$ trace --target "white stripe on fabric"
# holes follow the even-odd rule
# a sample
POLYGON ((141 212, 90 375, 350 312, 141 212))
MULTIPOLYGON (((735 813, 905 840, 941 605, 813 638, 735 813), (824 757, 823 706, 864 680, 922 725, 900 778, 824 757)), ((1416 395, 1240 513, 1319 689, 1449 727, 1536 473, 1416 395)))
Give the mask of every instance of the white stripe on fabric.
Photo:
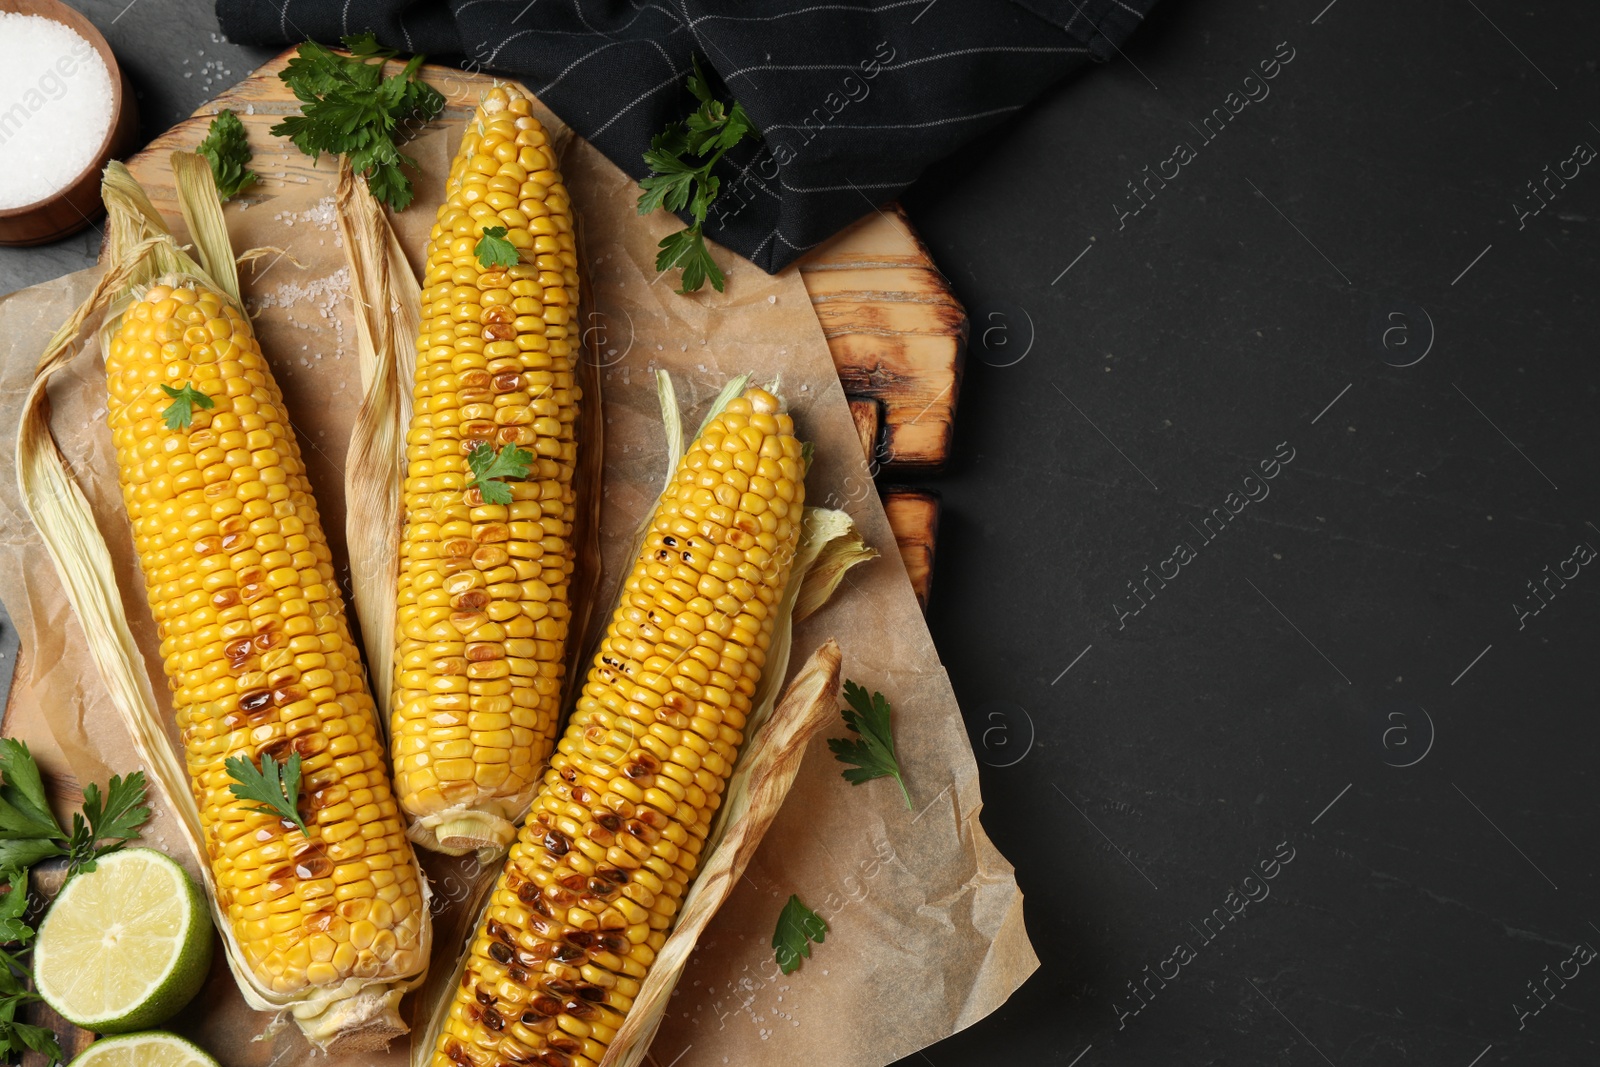
MULTIPOLYGON (((1055 47, 1037 46, 993 46, 984 48, 961 49, 905 61, 897 64, 882 64, 879 71, 897 71, 924 63, 966 55, 1000 53, 1045 53, 1050 54, 1073 53, 1088 53, 1088 48, 1076 46, 1055 47)), ((755 71, 801 71, 856 70, 858 66, 849 64, 815 64, 809 65, 763 64, 739 69, 724 76, 724 81, 755 71)))
POLYGON ((792 249, 799 251, 805 251, 821 242, 813 242, 804 246, 795 244, 788 240, 782 233, 775 229, 774 233, 779 240, 792 249))
POLYGON ((663 89, 678 83, 683 76, 674 69, 672 76, 642 93, 620 109, 604 123, 595 129, 587 138, 592 142, 626 113, 631 110, 641 102, 663 89))
POLYGON ((864 189, 903 188, 911 184, 915 179, 881 183, 862 184, 848 183, 843 185, 825 186, 797 186, 781 179, 779 183, 787 191, 804 193, 827 192, 850 190, 859 192, 864 189))
POLYGON ((574 11, 581 24, 594 35, 602 37, 607 37, 608 35, 596 30, 582 11, 581 6, 581 0, 572 0, 574 11))
POLYGON ((669 69, 675 69, 671 57, 655 39, 646 38, 614 41, 596 48, 575 60, 550 82, 535 91, 535 96, 542 96, 560 82, 575 68, 590 58, 614 46, 632 44, 647 43, 656 49, 663 59, 669 69))
POLYGON ((531 34, 538 31, 531 29, 527 29, 513 34, 500 43, 489 56, 484 59, 485 65, 493 63, 495 59, 503 48, 517 38, 531 34))
POLYGON ((574 61, 565 68, 551 81, 534 92, 536 96, 541 96, 555 86, 569 73, 588 59, 612 47, 627 42, 612 41, 588 52, 574 61))
POLYGON ((754 262, 766 246, 777 234, 778 230, 781 226, 781 221, 761 242, 747 257, 752 262, 754 262))
MULTIPOLYGON (((1020 110, 1027 105, 1019 104, 966 115, 945 118, 916 123, 874 124, 830 124, 820 127, 821 132, 832 129, 871 130, 910 129, 923 128, 964 121, 969 121, 1020 110)), ((778 124, 768 128, 773 130, 782 129, 806 129, 811 127, 795 124, 778 124)))
POLYGON ((923 5, 927 0, 898 0, 894 2, 874 7, 866 7, 848 4, 821 4, 767 16, 741 16, 717 14, 707 14, 693 20, 694 23, 711 19, 759 22, 769 22, 795 15, 824 10, 839 10, 867 14, 873 14, 902 7, 923 5))

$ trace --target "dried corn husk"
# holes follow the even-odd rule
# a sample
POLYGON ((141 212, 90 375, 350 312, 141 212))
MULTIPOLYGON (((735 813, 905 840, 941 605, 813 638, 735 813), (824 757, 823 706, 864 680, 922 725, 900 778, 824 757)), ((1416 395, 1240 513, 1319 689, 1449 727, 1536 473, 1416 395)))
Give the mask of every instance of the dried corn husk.
MULTIPOLYGON (((779 602, 765 666, 745 729, 747 740, 727 786, 720 812, 702 853, 705 858, 663 947, 600 1067, 634 1067, 642 1061, 666 1011, 673 990, 710 919, 732 891, 786 797, 811 736, 836 713, 841 651, 831 638, 810 657, 780 701, 780 688, 788 674, 798 604, 808 603, 812 612, 826 602, 851 568, 874 557, 846 512, 806 507, 796 553, 784 594, 779 602)), ((426 1028, 412 1043, 411 1067, 428 1067, 465 963, 464 952, 449 981, 431 980, 424 993, 426 1028)), ((669 373, 657 370, 656 382, 667 446, 668 471, 662 492, 666 491, 686 445, 676 391, 669 373)), ((750 384, 750 374, 732 377, 712 401, 700 424, 701 430, 750 384)), ((480 881, 472 932, 481 924, 490 882, 480 881)), ((655 503, 641 519, 635 540, 642 544, 655 503)), ((590 659, 598 633, 583 643, 590 659)))
POLYGON ((207 887, 229 966, 247 1002, 255 1009, 289 1014, 316 1047, 356 1049, 378 1047, 407 1029, 397 1013, 401 996, 421 981, 421 974, 400 981, 354 980, 287 998, 259 987, 243 962, 231 926, 216 905, 216 889, 187 772, 168 735, 164 708, 158 701, 127 622, 111 556, 84 496, 68 472, 50 430, 46 388, 53 372, 65 363, 90 330, 103 351, 136 293, 155 281, 191 281, 214 289, 242 308, 235 265, 209 165, 190 153, 174 153, 173 164, 184 214, 203 265, 182 251, 138 184, 119 162, 107 166, 103 186, 109 221, 107 271, 91 295, 53 337, 39 361, 19 432, 16 461, 21 499, 57 569, 103 681, 132 736, 147 773, 175 814, 207 887))
POLYGON ((636 1067, 643 1060, 669 1006, 671 995, 710 920, 735 888, 782 804, 796 775, 811 738, 837 715, 842 653, 832 638, 810 656, 760 730, 754 736, 728 784, 720 820, 707 859, 690 888, 675 923, 599 1067, 636 1067))
POLYGON ((420 328, 420 286, 381 207, 342 158, 335 195, 335 210, 349 269, 363 398, 352 432, 345 470, 346 532, 354 604, 382 729, 387 732, 390 695, 394 680, 393 659, 400 541, 403 519, 401 491, 406 469, 405 434, 411 418, 416 336, 420 328))
POLYGON ((791 623, 799 623, 813 614, 829 601, 852 568, 878 556, 878 551, 867 544, 844 511, 814 508, 806 510, 804 520, 809 526, 814 524, 817 528, 811 535, 811 541, 819 546, 815 560, 811 565, 797 596, 791 623))

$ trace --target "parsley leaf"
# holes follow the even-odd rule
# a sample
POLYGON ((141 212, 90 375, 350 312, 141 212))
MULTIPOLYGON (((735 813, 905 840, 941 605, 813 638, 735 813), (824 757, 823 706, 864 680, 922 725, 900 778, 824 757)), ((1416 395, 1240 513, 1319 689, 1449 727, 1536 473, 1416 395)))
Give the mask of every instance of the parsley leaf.
POLYGON ((0 898, 0 944, 25 944, 35 936, 35 931, 22 920, 28 906, 27 879, 27 870, 13 867, 0 872, 0 879, 5 882, 6 891, 0 898))
POLYGON ((663 272, 676 266, 683 268, 679 293, 697 292, 708 277, 717 291, 723 291, 725 278, 703 241, 700 223, 670 235, 660 242, 656 265, 657 272, 663 272))
POLYGON ((740 104, 717 101, 696 57, 686 87, 701 104, 683 123, 673 122, 651 140, 651 149, 643 155, 652 173, 641 181, 637 210, 641 216, 662 208, 675 214, 688 208, 693 221, 690 226, 661 240, 655 268, 661 273, 678 266, 682 271, 679 294, 698 291, 707 279, 718 292, 724 291, 725 279, 704 242, 703 227, 711 205, 720 191, 720 180, 710 172, 725 152, 748 135, 760 136, 740 104))
POLYGON ((248 810, 279 817, 298 826, 303 835, 309 838, 309 831, 297 808, 301 775, 301 755, 295 751, 281 767, 270 754, 262 754, 260 768, 249 758, 241 755, 225 759, 225 767, 232 780, 228 790, 238 799, 257 801, 261 804, 248 810))
POLYGON ((214 402, 210 397, 194 388, 192 383, 186 383, 178 390, 162 383, 161 388, 174 402, 162 411, 167 428, 174 431, 187 428, 191 425, 195 408, 208 410, 214 408, 214 402))
POLYGON ((533 454, 515 445, 506 445, 497 450, 486 444, 479 443, 469 452, 468 463, 474 477, 466 488, 477 488, 484 503, 505 505, 512 503, 512 495, 508 486, 497 479, 526 477, 534 459, 533 454))
POLYGON ((147 789, 142 771, 134 771, 126 779, 112 776, 103 799, 97 785, 91 783, 83 791, 82 811, 73 816, 73 831, 68 844, 69 871, 91 871, 96 869, 96 858, 121 849, 125 843, 138 837, 138 830, 150 817, 151 811, 145 804, 147 789))
POLYGON ((357 57, 374 57, 389 58, 395 56, 396 52, 382 48, 378 43, 374 35, 370 31, 344 37, 342 42, 347 50, 357 57))
POLYGON ((302 45, 279 76, 302 103, 301 115, 288 117, 270 130, 274 135, 288 138, 303 152, 315 158, 323 152, 344 153, 354 171, 366 178, 372 195, 398 212, 410 204, 414 194, 410 179, 401 171, 404 166, 416 170, 416 161, 397 150, 397 134, 419 127, 437 116, 444 106, 444 96, 417 77, 424 57, 415 55, 397 74, 383 77, 385 62, 396 53, 380 47, 370 33, 345 37, 342 44, 352 54, 347 57, 311 40, 302 45))
POLYGON ((474 254, 483 269, 515 267, 520 261, 520 254, 517 248, 506 239, 507 230, 503 225, 485 228, 482 236, 474 248, 474 254))
POLYGON ((840 773, 854 786, 880 777, 893 777, 900 785, 909 811, 912 803, 895 754, 891 723, 891 706, 881 693, 873 692, 869 698, 865 688, 847 679, 844 683, 844 695, 849 708, 840 713, 848 729, 860 735, 859 739, 829 739, 828 745, 838 761, 853 766, 840 773))
POLYGON ((771 944, 775 952, 775 958, 783 974, 790 974, 800 966, 801 958, 811 956, 811 942, 824 943, 828 926, 824 920, 801 902, 797 895, 791 895, 781 911, 771 944))
POLYGON ((67 836, 49 806, 40 771, 25 743, 13 738, 0 739, 0 777, 4 778, 0 790, 0 840, 13 841, 31 838, 66 840, 67 836))
POLYGON ((225 202, 257 181, 257 175, 247 167, 253 156, 248 145, 244 126, 236 114, 224 108, 211 122, 206 136, 197 147, 197 152, 209 162, 221 199, 225 202))
POLYGON ((15 994, 8 994, 0 1004, 0 1052, 19 1052, 28 1049, 50 1058, 51 1063, 64 1061, 64 1056, 52 1031, 44 1027, 15 1021, 14 1016, 18 1005, 23 1002, 40 1000, 37 996, 25 990, 15 994))

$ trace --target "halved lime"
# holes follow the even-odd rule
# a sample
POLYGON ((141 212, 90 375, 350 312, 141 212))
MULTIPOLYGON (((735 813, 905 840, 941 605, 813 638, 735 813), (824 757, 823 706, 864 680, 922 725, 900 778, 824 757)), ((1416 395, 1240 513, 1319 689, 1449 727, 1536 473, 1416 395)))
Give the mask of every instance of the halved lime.
POLYGON ((69 1067, 219 1067, 218 1062, 195 1044, 173 1034, 159 1031, 151 1031, 107 1038, 97 1041, 70 1063, 69 1067))
POLYGON ((100 1033, 121 1033, 148 1028, 168 1019, 192 999, 206 979, 212 957, 212 922, 200 889, 179 864, 157 851, 136 847, 101 857, 95 870, 77 874, 66 883, 40 925, 32 956, 37 993, 60 1015, 81 1028, 100 1033))

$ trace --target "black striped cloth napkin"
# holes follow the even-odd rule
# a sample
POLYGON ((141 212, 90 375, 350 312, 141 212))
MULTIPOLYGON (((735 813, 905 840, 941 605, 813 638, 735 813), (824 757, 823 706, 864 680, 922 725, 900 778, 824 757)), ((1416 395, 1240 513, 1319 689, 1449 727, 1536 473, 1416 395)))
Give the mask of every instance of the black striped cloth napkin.
POLYGON ((228 39, 245 44, 285 44, 370 31, 387 47, 427 54, 432 61, 516 76, 546 105, 635 179, 649 173, 641 157, 655 133, 694 110, 684 83, 695 55, 743 106, 763 136, 739 145, 718 164, 723 189, 706 224, 706 234, 769 272, 777 271, 857 218, 896 197, 929 165, 1004 120, 1058 79, 1090 62, 1111 59, 1156 0, 891 0, 853 3, 818 0, 451 0, 217 0, 218 19, 228 39))

